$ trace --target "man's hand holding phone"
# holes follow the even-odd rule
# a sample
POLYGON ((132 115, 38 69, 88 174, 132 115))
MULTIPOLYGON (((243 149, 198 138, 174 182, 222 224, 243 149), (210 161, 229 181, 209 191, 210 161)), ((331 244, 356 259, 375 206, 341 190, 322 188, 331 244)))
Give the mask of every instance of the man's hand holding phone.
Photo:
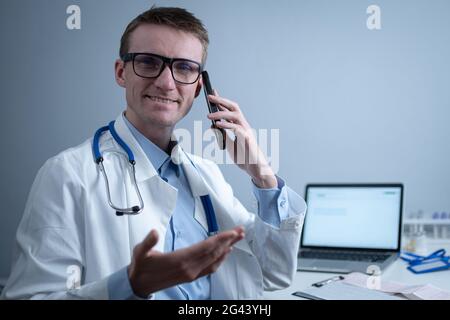
POLYGON ((265 156, 259 147, 251 127, 245 118, 238 104, 230 100, 220 97, 216 91, 212 89, 207 72, 204 76, 205 70, 202 74, 203 83, 205 87, 205 94, 209 91, 207 95, 207 101, 210 112, 207 117, 212 121, 215 127, 222 130, 224 137, 226 148, 234 162, 251 176, 254 183, 261 188, 275 188, 278 183, 273 171, 267 161, 265 156), (232 130, 235 136, 234 142, 225 132, 225 129, 232 130), (209 106, 216 106, 216 111, 209 106))

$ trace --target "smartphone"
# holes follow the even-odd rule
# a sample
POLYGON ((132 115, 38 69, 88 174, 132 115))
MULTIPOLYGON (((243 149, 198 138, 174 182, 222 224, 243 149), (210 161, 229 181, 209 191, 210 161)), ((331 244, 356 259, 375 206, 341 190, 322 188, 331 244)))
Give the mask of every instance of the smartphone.
MULTIPOLYGON (((214 95, 213 89, 211 85, 210 79, 208 74, 207 71, 203 71, 202 74, 204 92, 209 112, 212 113, 220 111, 218 106, 214 103, 210 102, 208 98, 208 95, 214 95)), ((215 121, 218 121, 216 120, 212 120, 212 129, 213 129, 216 136, 217 142, 220 149, 223 150, 225 149, 225 144, 226 134, 224 129, 223 128, 219 128, 215 125, 215 121)))

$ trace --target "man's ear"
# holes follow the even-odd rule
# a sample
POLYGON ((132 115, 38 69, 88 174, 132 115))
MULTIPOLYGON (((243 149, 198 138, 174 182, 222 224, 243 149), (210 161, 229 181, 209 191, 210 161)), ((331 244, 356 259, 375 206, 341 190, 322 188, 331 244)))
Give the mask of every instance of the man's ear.
POLYGON ((198 81, 196 90, 195 94, 195 98, 197 98, 199 95, 201 91, 203 85, 201 77, 199 81, 198 81))
POLYGON ((121 59, 117 59, 115 62, 115 79, 118 85, 125 88, 125 76, 124 78, 125 70, 125 64, 121 59))

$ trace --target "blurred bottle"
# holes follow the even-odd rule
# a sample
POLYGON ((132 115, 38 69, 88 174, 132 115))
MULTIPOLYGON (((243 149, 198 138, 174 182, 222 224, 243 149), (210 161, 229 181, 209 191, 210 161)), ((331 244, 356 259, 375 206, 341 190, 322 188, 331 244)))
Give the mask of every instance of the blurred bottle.
POLYGON ((403 244, 403 249, 404 251, 414 253, 415 251, 416 245, 416 241, 414 237, 410 236, 405 238, 406 241, 404 245, 403 244))
POLYGON ((442 238, 445 239, 450 239, 450 213, 448 212, 442 212, 440 217, 447 223, 445 224, 443 224, 442 227, 442 238))
POLYGON ((424 218, 424 212, 422 210, 418 210, 417 214, 416 219, 420 219, 419 220, 424 218))
POLYGON ((419 255, 426 255, 428 252, 427 243, 427 239, 423 224, 418 224, 416 230, 416 231, 413 236, 415 240, 415 245, 414 252, 419 255))

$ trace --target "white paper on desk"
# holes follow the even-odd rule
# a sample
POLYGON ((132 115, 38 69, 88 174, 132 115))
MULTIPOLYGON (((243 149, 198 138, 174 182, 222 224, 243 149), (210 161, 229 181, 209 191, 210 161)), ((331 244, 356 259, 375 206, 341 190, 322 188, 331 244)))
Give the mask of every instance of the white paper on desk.
POLYGON ((343 282, 347 284, 365 288, 371 287, 375 284, 376 285, 375 290, 392 294, 400 294, 411 300, 450 300, 450 292, 436 287, 430 284, 422 285, 407 285, 393 281, 382 281, 379 277, 376 282, 372 280, 377 276, 371 276, 364 274, 355 272, 345 276, 343 282))
POLYGON ((329 300, 405 300, 400 297, 377 291, 365 288, 344 283, 341 281, 337 281, 325 285, 319 288, 315 287, 310 287, 302 291, 304 292, 322 299, 329 300))
POLYGON ((399 294, 403 290, 413 286, 407 286, 401 283, 396 282, 392 281, 381 281, 381 277, 380 279, 379 276, 370 276, 366 274, 354 272, 345 276, 342 282, 360 287, 372 289, 387 293, 395 294, 399 294))
POLYGON ((441 289, 434 286, 430 284, 426 284, 426 285, 411 287, 402 290, 401 294, 412 300, 450 300, 450 292, 441 289))

